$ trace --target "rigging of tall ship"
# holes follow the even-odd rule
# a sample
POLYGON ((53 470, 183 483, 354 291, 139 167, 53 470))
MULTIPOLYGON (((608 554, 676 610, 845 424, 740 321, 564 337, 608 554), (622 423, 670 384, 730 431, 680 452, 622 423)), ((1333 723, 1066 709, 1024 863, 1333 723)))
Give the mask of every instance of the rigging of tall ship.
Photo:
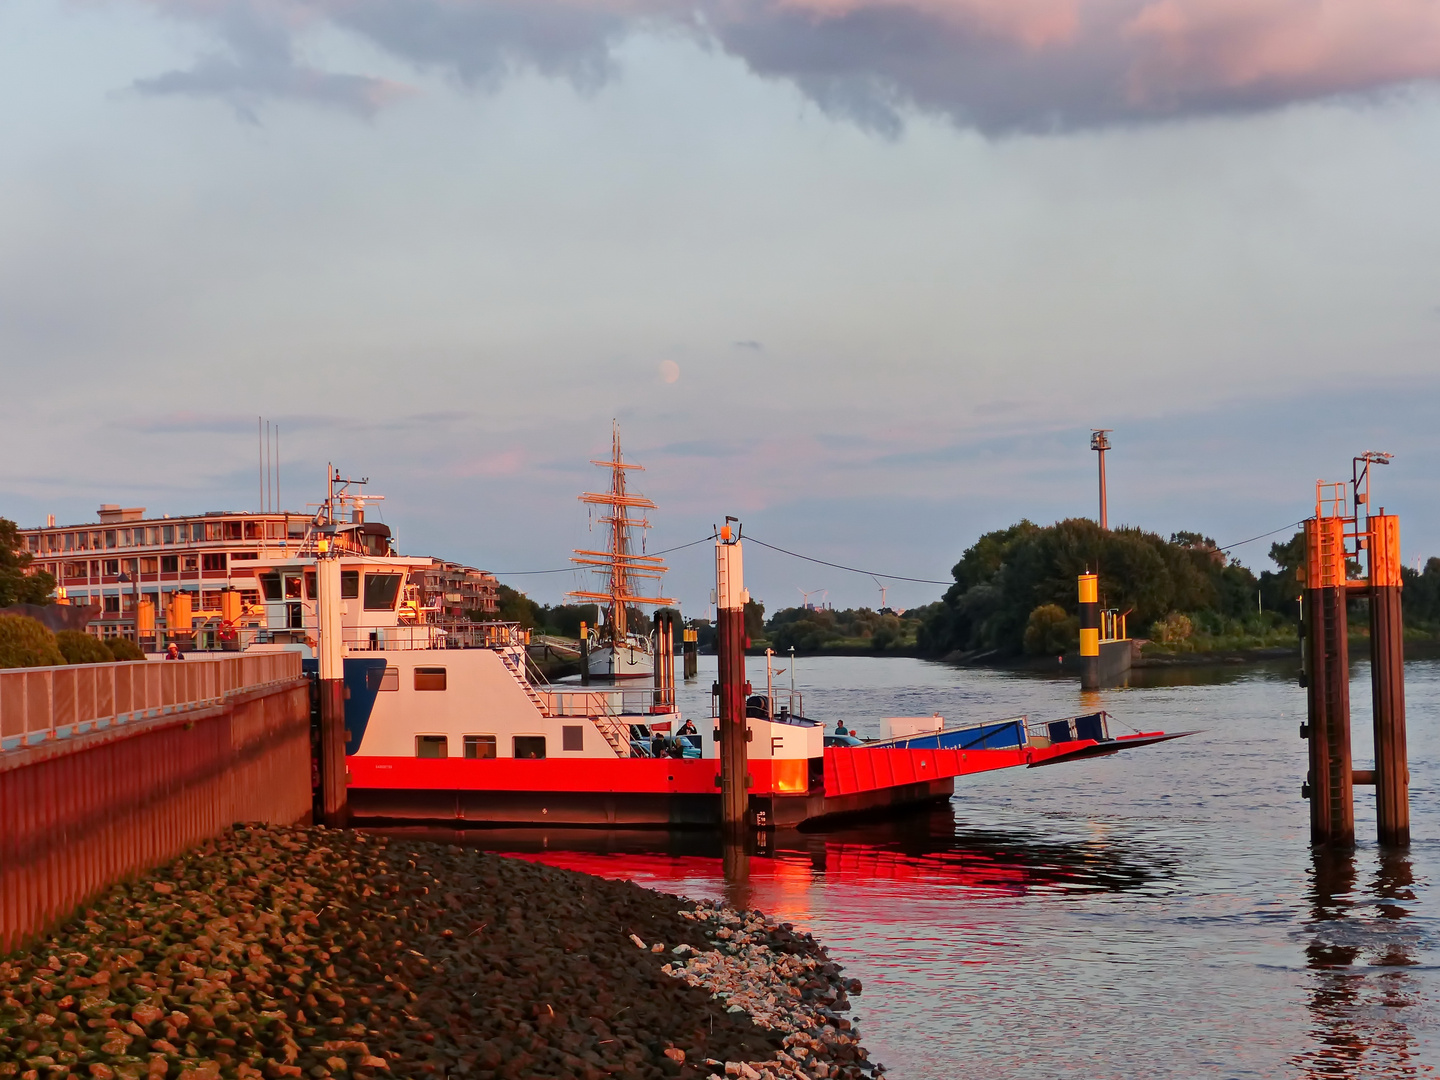
POLYGON ((605 492, 585 492, 578 497, 582 502, 605 509, 598 523, 608 528, 607 550, 575 549, 571 562, 594 569, 604 582, 604 591, 577 590, 567 594, 575 599, 594 602, 600 610, 600 625, 587 629, 585 665, 590 678, 606 680, 653 677, 655 669, 655 642, 653 633, 633 630, 638 606, 675 606, 675 599, 642 595, 637 586, 646 579, 658 582, 668 569, 659 557, 644 553, 644 533, 651 525, 644 512, 658 508, 653 501, 628 489, 627 470, 643 470, 643 466, 623 461, 618 424, 612 431, 612 453, 609 460, 592 460, 592 464, 610 470, 610 489, 605 492))

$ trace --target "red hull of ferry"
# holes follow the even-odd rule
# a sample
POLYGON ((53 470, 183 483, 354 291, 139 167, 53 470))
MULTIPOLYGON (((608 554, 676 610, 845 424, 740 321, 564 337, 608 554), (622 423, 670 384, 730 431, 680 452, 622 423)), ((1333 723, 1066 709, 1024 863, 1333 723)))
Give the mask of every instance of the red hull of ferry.
MULTIPOLYGON (((716 825, 720 818, 718 759, 426 759, 391 757, 349 757, 351 812, 359 818, 514 824, 643 825, 716 825)), ((805 826, 841 815, 876 811, 948 799, 953 793, 955 777, 1023 766, 1033 767, 1106 754, 1179 736, 1149 733, 1102 742, 1083 740, 1041 748, 951 750, 857 747, 825 749, 822 776, 812 776, 809 761, 750 759, 751 814, 761 826, 805 826)))

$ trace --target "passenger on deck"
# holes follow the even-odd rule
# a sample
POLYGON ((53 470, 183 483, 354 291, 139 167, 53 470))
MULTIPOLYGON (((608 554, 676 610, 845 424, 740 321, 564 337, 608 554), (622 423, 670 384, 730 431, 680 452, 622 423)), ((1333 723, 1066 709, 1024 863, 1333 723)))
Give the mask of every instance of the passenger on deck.
POLYGON ((165 659, 170 660, 183 660, 184 658, 177 643, 170 643, 167 648, 165 659))
POLYGON ((687 719, 679 730, 677 734, 684 736, 687 735, 695 735, 699 733, 692 719, 687 719))
POLYGON ((843 721, 837 721, 837 726, 834 733, 838 736, 844 736, 848 734, 847 730, 843 721))
POLYGON ((653 734, 651 742, 651 749, 652 757, 657 758, 665 756, 666 737, 662 734, 658 732, 653 734))

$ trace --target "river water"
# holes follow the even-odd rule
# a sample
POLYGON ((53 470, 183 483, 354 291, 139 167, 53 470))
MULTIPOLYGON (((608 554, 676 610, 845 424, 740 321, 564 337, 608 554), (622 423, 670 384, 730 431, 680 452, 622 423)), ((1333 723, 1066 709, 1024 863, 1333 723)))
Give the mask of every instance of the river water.
MULTIPOLYGON (((1307 805, 1300 796, 1307 751, 1297 733, 1306 705, 1290 664, 1166 674, 1130 688, 1082 694, 1073 679, 947 667, 915 659, 802 658, 797 670, 807 715, 874 736, 882 716, 941 714, 954 721, 1024 714, 1040 720, 1103 708, 1137 730, 1199 730, 1186 739, 1086 762, 959 779, 953 803, 941 812, 821 834, 775 836, 769 851, 726 860, 710 838, 662 833, 522 830, 472 833, 467 842, 690 895, 755 907, 814 932, 864 988, 854 1007, 866 1045, 894 1078, 1417 1077, 1440 1076, 1440 660, 1406 664, 1414 845, 1405 853, 1381 852, 1374 843, 1373 789, 1357 789, 1357 850, 1351 855, 1316 855, 1309 847, 1307 805)), ((1352 703, 1356 766, 1370 767, 1369 669, 1361 663, 1353 669, 1352 703)), ((682 706, 708 716, 714 657, 702 659, 701 679, 681 689, 682 706)), ((764 660, 751 660, 750 679, 764 686, 764 660)))

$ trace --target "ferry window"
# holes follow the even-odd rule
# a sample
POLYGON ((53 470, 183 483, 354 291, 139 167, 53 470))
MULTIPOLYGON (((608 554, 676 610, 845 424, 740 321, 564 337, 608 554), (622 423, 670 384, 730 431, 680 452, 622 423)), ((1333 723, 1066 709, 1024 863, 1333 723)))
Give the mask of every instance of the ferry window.
POLYGON ((283 521, 268 521, 266 524, 266 535, 268 539, 273 539, 277 540, 285 538, 285 526, 283 521))
POLYGON ((282 599, 281 593, 280 576, 277 572, 269 572, 258 575, 261 586, 265 599, 269 601, 278 601, 282 599))
POLYGON ((284 598, 287 600, 297 600, 301 599, 301 580, 299 575, 293 574, 283 576, 284 588, 284 598))
POLYGON ((416 740, 416 757, 421 758, 442 759, 448 757, 448 741, 446 736, 428 735, 417 735, 416 740))
POLYGON ((161 530, 163 543, 168 545, 175 542, 175 526, 163 526, 161 530))
POLYGON ((245 521, 244 528, 245 539, 262 539, 262 523, 255 521, 245 521))
POLYGON ((217 522, 206 522, 205 527, 205 540, 220 540, 224 538, 223 533, 223 523, 217 522))
POLYGON ((544 759, 546 755, 546 740, 544 736, 513 736, 513 743, 514 757, 518 759, 544 759))
POLYGON ((226 553, 221 552, 203 554, 203 569, 207 571, 222 571, 226 569, 226 553))
POLYGON ((304 537, 309 520, 308 518, 287 518, 287 527, 288 535, 292 537, 304 537))
POLYGON ((317 575, 316 571, 306 571, 304 576, 305 578, 305 593, 306 599, 315 600, 318 594, 317 575))
POLYGON ((567 725, 562 727, 562 750, 567 751, 584 751, 583 734, 583 726, 577 725, 567 725))
POLYGON ((364 581, 364 600, 363 605, 366 610, 393 610, 398 597, 401 581, 401 574, 366 574, 364 581))
POLYGON ((416 667, 414 671, 414 689, 418 691, 444 691, 447 687, 447 669, 443 667, 416 667))
POLYGON ((258 559, 258 553, 253 551, 247 552, 232 552, 228 554, 232 563, 236 561, 252 561, 258 559))
POLYGON ((497 755, 497 741, 495 735, 465 735, 464 740, 464 758, 469 759, 495 759, 497 755))
POLYGON ((341 571, 341 599, 354 599, 359 597, 359 571, 341 571))
POLYGON ((224 538, 228 540, 235 540, 242 539, 242 530, 243 522, 236 520, 224 522, 224 538))
POLYGON ((381 691, 398 691, 399 687, 399 672, 398 667, 388 666, 385 669, 378 688, 381 691))

